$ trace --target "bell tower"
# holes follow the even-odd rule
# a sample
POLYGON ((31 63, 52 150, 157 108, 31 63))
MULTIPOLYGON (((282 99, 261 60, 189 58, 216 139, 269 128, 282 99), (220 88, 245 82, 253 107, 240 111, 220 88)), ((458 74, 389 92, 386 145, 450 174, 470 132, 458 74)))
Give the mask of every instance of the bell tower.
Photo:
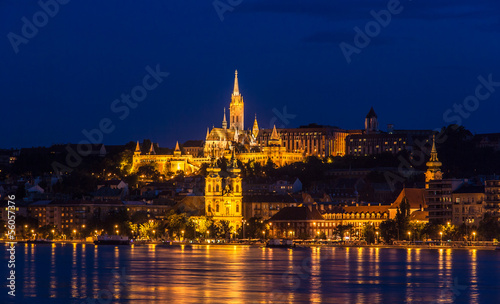
POLYGON ((433 135, 433 142, 431 152, 431 156, 429 160, 426 164, 427 168, 428 168, 425 174, 426 188, 428 188, 428 182, 432 180, 442 180, 442 173, 440 167, 441 169, 442 164, 438 159, 436 146, 435 141, 435 135, 433 135))
POLYGON ((238 73, 236 69, 235 74, 234 87, 233 92, 231 96, 230 111, 230 129, 244 130, 244 105, 243 98, 239 91, 238 79, 237 77, 238 73))

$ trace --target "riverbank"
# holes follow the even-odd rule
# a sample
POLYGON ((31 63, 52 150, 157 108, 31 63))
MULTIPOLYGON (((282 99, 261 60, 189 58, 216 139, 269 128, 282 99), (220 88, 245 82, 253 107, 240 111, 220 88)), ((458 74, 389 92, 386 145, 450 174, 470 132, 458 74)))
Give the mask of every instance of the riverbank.
MULTIPOLYGON (((376 248, 409 249, 447 249, 470 250, 498 250, 500 253, 500 246, 469 245, 465 246, 449 245, 445 244, 441 245, 425 245, 403 244, 393 245, 383 244, 371 245, 349 244, 296 244, 295 248, 342 248, 340 249, 349 248, 376 248)), ((184 246, 240 246, 261 247, 265 247, 265 243, 248 243, 242 242, 234 243, 230 242, 214 243, 167 242, 162 242, 158 241, 146 242, 139 242, 131 243, 132 246, 145 246, 152 245, 165 247, 184 246)), ((82 240, 54 240, 47 244, 87 244, 92 245, 95 243, 82 240)), ((28 240, 15 241, 19 244, 28 243, 28 240)), ((12 241, 6 240, 0 240, 0 243, 9 243, 12 241)))

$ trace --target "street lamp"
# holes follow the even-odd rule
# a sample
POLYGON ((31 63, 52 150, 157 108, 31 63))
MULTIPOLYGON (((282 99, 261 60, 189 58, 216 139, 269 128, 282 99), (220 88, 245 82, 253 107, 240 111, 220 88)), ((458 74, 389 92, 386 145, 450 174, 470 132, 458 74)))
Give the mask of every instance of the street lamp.
POLYGON ((411 241, 411 233, 412 232, 408 231, 408 240, 411 241))
POLYGON ((379 238, 378 237, 379 233, 380 232, 376 231, 376 235, 377 243, 379 242, 379 238))
POLYGON ((476 232, 473 232, 473 241, 475 241, 476 232))
POLYGON ((155 232, 157 231, 153 230, 152 233, 153 231, 153 238, 155 238, 155 232))
POLYGON ((77 230, 73 230, 73 232, 75 236, 76 239, 76 236, 77 230))
POLYGON ((262 231, 263 236, 264 240, 266 238, 265 235, 265 230, 262 231))
POLYGON ((441 241, 442 243, 442 238, 443 232, 439 232, 440 234, 441 241))

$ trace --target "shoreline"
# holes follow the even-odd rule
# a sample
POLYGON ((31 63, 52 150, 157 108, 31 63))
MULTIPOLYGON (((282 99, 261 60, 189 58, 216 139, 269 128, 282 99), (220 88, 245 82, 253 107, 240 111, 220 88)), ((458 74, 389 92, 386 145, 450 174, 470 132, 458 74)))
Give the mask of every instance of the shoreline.
MULTIPOLYGON (((436 245, 434 246, 424 245, 355 245, 345 244, 341 245, 321 244, 301 244, 289 249, 314 248, 312 247, 329 248, 337 248, 341 249, 348 248, 378 248, 387 249, 443 249, 466 250, 496 250, 500 251, 500 246, 444 246, 436 245)), ((130 244, 130 246, 145 246, 154 245, 169 248, 167 247, 190 246, 236 246, 259 247, 266 248, 264 244, 236 243, 199 243, 177 242, 168 243, 158 242, 148 242, 146 243, 130 244)), ((42 245, 63 244, 61 245, 69 244, 75 244, 96 245, 92 242, 71 240, 69 241, 61 240, 55 240, 49 243, 43 244, 28 243, 25 239, 14 243, 19 244, 42 245)), ((14 242, 7 240, 0 240, 0 244, 9 244, 14 242)), ((119 247, 124 245, 115 245, 119 247)), ((99 245, 102 246, 109 246, 107 245, 99 245)))

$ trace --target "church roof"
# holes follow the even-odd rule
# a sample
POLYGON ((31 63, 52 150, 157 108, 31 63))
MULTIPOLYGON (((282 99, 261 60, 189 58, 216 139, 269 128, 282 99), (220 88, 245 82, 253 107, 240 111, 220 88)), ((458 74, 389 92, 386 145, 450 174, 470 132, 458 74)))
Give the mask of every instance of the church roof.
POLYGON ((313 208, 312 212, 308 207, 284 207, 276 214, 271 218, 271 221, 296 221, 319 220, 324 220, 324 219, 318 210, 313 208))
POLYGON ((399 207, 404 197, 405 199, 405 196, 410 205, 410 209, 417 209, 424 208, 426 207, 425 198, 425 189, 411 188, 404 188, 391 206, 391 208, 395 208, 399 207))
POLYGON ((188 140, 182 145, 184 148, 189 147, 203 147, 204 140, 188 140))

